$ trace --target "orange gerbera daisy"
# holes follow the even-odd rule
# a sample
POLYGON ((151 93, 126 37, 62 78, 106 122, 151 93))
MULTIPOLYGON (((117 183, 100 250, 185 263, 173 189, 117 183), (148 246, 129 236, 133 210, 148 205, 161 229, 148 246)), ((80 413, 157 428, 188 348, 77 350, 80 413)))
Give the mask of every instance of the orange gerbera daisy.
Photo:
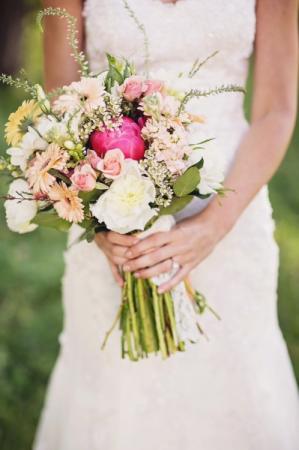
POLYGON ((61 184, 56 183, 52 186, 49 192, 49 198, 54 201, 54 207, 61 218, 73 223, 77 223, 81 222, 84 218, 83 202, 78 196, 78 192, 72 188, 67 187, 65 183, 59 183, 61 184))
POLYGON ((66 163, 69 157, 68 153, 63 150, 56 144, 52 143, 47 148, 44 152, 37 153, 35 157, 32 161, 27 171, 27 176, 29 184, 32 189, 34 193, 42 192, 43 193, 47 193, 55 181, 55 177, 49 173, 48 173, 50 169, 63 170, 65 169, 66 163))

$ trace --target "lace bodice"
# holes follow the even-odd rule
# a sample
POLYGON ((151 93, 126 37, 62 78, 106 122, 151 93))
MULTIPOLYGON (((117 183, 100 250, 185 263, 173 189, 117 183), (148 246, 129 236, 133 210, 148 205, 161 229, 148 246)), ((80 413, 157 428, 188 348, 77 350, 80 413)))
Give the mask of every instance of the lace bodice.
MULTIPOLYGON (((230 0, 226 2, 219 0, 179 0, 174 4, 161 2, 161 0, 128 0, 129 4, 135 12, 137 17, 144 25, 148 36, 151 59, 151 65, 153 69, 160 68, 180 70, 189 69, 196 58, 203 59, 218 49, 219 55, 211 61, 200 73, 201 82, 216 84, 230 82, 245 83, 247 68, 247 60, 252 50, 255 31, 255 0, 230 0)), ((97 70, 104 65, 106 51, 133 59, 140 70, 143 63, 143 38, 125 9, 122 0, 87 0, 85 10, 87 38, 87 49, 93 70, 97 70)))
MULTIPOLYGON (((193 88, 206 89, 225 84, 237 84, 245 86, 246 82, 249 58, 252 52, 255 32, 255 0, 231 0, 225 3, 220 0, 179 0, 175 3, 164 3, 159 0, 127 0, 139 21, 144 25, 148 39, 150 58, 150 70, 156 78, 163 79, 184 90, 193 88), (190 79, 187 75, 196 59, 203 60, 216 51, 219 52, 203 66, 194 78, 190 79)), ((132 59, 139 70, 144 70, 144 57, 143 36, 125 8, 123 0, 87 0, 85 5, 86 29, 86 45, 92 71, 103 70, 106 66, 106 52, 132 59)), ((248 126, 244 117, 243 106, 244 96, 240 94, 225 94, 190 101, 189 107, 190 111, 204 116, 206 122, 203 126, 199 137, 194 138, 195 142, 210 137, 215 139, 215 145, 219 151, 219 156, 223 161, 225 171, 227 171, 233 159, 242 135, 248 126)), ((179 215, 178 219, 195 213, 203 209, 207 202, 196 199, 179 215)))

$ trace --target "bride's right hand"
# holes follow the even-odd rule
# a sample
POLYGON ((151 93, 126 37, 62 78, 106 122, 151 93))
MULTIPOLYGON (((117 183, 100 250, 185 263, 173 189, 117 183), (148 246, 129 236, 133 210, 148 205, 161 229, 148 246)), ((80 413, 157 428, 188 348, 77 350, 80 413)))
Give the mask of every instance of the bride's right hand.
POLYGON ((123 285, 123 279, 120 272, 120 268, 129 260, 125 255, 129 248, 138 242, 138 238, 128 235, 124 235, 114 232, 110 231, 108 232, 103 232, 97 233, 95 237, 95 241, 98 246, 104 253, 107 258, 112 271, 113 276, 120 287, 124 286, 123 285))

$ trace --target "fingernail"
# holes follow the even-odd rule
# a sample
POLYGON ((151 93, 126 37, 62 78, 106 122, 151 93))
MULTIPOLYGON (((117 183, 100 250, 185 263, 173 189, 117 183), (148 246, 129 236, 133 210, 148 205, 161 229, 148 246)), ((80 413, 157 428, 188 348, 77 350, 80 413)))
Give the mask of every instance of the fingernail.
POLYGON ((134 276, 137 278, 141 277, 140 276, 140 274, 141 273, 138 272, 134 273, 134 276))
POLYGON ((130 266, 126 265, 124 265, 123 268, 124 271, 129 271, 130 270, 130 266))

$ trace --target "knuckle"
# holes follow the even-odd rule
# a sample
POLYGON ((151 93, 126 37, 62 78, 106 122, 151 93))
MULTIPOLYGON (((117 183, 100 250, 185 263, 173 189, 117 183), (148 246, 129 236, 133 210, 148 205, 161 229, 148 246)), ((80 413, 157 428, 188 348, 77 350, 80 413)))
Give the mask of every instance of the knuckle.
POLYGON ((107 240, 112 243, 114 240, 114 233, 110 231, 108 231, 106 236, 107 240))

